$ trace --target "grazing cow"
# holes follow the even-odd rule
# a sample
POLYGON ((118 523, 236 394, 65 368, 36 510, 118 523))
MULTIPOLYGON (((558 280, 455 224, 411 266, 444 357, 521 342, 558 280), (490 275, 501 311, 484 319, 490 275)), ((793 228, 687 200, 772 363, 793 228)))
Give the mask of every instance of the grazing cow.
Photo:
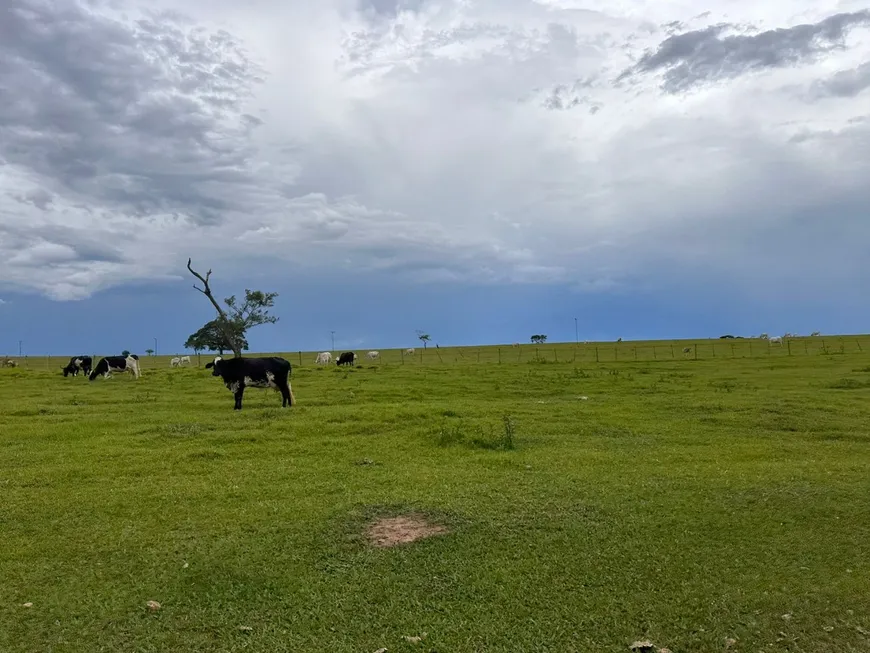
POLYGON ((180 365, 181 358, 177 357, 173 357, 170 361, 171 368, 172 367, 176 367, 180 365))
POLYGON ((512 344, 512 347, 516 348, 520 347, 520 343, 515 342, 515 343, 512 344))
POLYGON ((186 363, 191 365, 191 361, 190 356, 186 355, 180 357, 180 364, 182 365, 186 363))
POLYGON ((413 348, 409 348, 405 350, 405 354, 412 355, 414 355, 415 351, 415 349, 413 348))
POLYGON ((317 355, 316 360, 316 364, 327 364, 331 361, 332 357, 330 352, 322 352, 317 355))
POLYGON ((105 378, 110 378, 112 372, 119 372, 117 373, 130 372, 136 379, 140 378, 140 373, 138 356, 131 354, 126 357, 120 356, 110 356, 102 358, 93 370, 89 376, 89 381, 95 380, 100 374, 105 378))
POLYGON ((336 362, 336 366, 347 365, 353 365, 357 355, 353 352, 342 352, 336 362))
POLYGON ((76 377, 81 370, 86 375, 90 374, 92 366, 92 358, 89 356, 73 356, 65 367, 62 368, 64 377, 66 377, 71 374, 76 377))
POLYGON ((205 369, 213 368, 212 376, 221 376, 225 385, 234 395, 235 401, 234 410, 241 410, 243 394, 246 387, 261 388, 271 388, 281 392, 282 396, 282 407, 295 405, 295 400, 289 380, 291 365, 286 359, 279 357, 245 358, 235 358, 227 359, 217 356, 214 361, 206 364, 205 369))
POLYGON ((18 364, 17 361, 10 359, 6 359, 3 364, 7 367, 17 367, 18 364))
POLYGON ((367 358, 371 360, 373 360, 379 358, 379 352, 377 351, 369 351, 367 354, 367 358))
POLYGON ((782 347, 782 337, 778 336, 774 336, 769 338, 769 343, 774 344, 778 344, 782 347))

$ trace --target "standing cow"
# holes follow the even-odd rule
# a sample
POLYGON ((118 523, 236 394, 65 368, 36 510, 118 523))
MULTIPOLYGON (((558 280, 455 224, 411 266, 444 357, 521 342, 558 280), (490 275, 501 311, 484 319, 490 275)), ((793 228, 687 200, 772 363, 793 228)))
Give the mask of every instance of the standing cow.
POLYGON ((246 387, 261 388, 271 388, 281 392, 282 396, 282 407, 295 405, 295 400, 289 380, 291 365, 286 359, 279 357, 245 358, 241 357, 228 359, 217 356, 214 361, 206 364, 205 369, 213 368, 212 376, 220 376, 229 390, 234 393, 235 402, 234 410, 241 410, 244 391, 246 387))
POLYGON ((336 366, 347 365, 353 365, 357 355, 353 352, 342 352, 336 362, 336 366))
POLYGON ((90 374, 92 367, 92 358, 89 356, 73 356, 67 365, 62 368, 64 378, 71 374, 76 377, 81 370, 86 375, 90 374))
POLYGON ((332 357, 330 352, 322 352, 317 355, 315 363, 318 364, 327 364, 331 362, 332 357))
POLYGON ((374 360, 378 358, 379 358, 379 352, 377 351, 369 351, 366 356, 370 360, 374 360))
POLYGON ((102 358, 89 376, 89 381, 95 380, 100 374, 105 378, 110 378, 112 372, 119 372, 117 373, 130 372, 136 380, 140 378, 140 373, 138 356, 132 354, 125 357, 121 356, 111 356, 102 358))

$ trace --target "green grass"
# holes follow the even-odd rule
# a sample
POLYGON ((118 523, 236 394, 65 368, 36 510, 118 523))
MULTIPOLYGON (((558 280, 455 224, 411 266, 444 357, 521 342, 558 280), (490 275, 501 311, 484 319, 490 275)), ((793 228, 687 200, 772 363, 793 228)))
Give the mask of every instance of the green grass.
POLYGON ((620 343, 614 360, 612 343, 586 346, 559 345, 431 350, 404 361, 397 349, 351 369, 313 366, 314 353, 289 353, 297 406, 282 411, 278 394, 249 389, 242 412, 232 411, 232 395, 203 368, 169 369, 168 357, 143 358, 141 380, 62 378, 59 359, 29 359, 18 369, 0 369, 0 651, 236 651, 411 652, 623 651, 643 637, 675 652, 724 651, 727 638, 737 639, 729 651, 866 652, 870 647, 870 352, 870 338, 851 336, 769 353, 762 343, 724 344, 698 341, 699 360, 671 343, 620 343), (389 549, 370 548, 361 535, 370 518, 407 511, 419 511, 451 529, 448 534, 389 549), (160 601, 160 611, 149 612, 148 600, 160 601), (402 639, 427 633, 421 644, 402 639))

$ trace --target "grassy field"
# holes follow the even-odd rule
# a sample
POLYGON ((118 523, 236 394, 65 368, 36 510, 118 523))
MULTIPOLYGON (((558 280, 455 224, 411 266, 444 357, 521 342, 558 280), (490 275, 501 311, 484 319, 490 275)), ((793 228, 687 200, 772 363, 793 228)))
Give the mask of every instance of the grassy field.
POLYGON ((143 377, 94 381, 61 377, 61 359, 26 359, 18 369, 0 369, 0 652, 185 651, 461 652, 626 651, 634 640, 647 639, 676 653, 721 651, 868 652, 870 642, 870 337, 796 340, 789 351, 757 341, 567 345, 446 349, 403 358, 397 349, 352 369, 313 366, 314 353, 288 353, 298 406, 282 411, 279 394, 249 389, 243 412, 232 411, 232 394, 201 368, 170 369, 167 357, 142 358, 143 377), (448 532, 397 547, 373 547, 365 538, 366 525, 382 516, 422 514, 448 532))

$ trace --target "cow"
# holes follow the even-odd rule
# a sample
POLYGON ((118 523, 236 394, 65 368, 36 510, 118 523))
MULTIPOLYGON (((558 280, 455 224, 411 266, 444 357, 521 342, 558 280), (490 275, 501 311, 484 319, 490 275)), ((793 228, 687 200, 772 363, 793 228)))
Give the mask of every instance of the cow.
POLYGON ((774 337, 769 337, 768 341, 772 344, 778 344, 782 347, 782 337, 778 336, 772 336, 774 337))
POLYGON ((110 356, 102 358, 94 368, 89 376, 89 381, 94 381, 100 374, 105 378, 110 378, 113 371, 119 373, 130 372, 136 379, 140 378, 140 373, 138 356, 131 354, 126 357, 120 356, 110 356))
POLYGON ((289 380, 291 365, 286 359, 279 357, 245 358, 241 357, 227 359, 217 356, 213 361, 205 365, 206 369, 213 368, 212 376, 220 376, 229 390, 234 393, 235 402, 234 410, 241 410, 243 394, 246 387, 261 388, 271 388, 281 392, 282 396, 282 407, 292 406, 296 403, 289 380))
POLYGON ((331 361, 332 357, 330 352, 322 352, 317 355, 315 362, 317 364, 327 364, 331 361))
POLYGON ((353 365, 357 355, 353 352, 344 352, 340 354, 336 363, 337 366, 346 365, 353 365))
POLYGON ((186 355, 180 357, 180 365, 182 365, 186 363, 191 365, 191 361, 190 356, 186 355))
POLYGON ((64 378, 71 374, 76 377, 81 370, 86 375, 90 374, 92 367, 92 358, 89 356, 73 356, 67 365, 62 368, 64 378))
POLYGON ((367 354, 367 358, 371 360, 373 360, 379 358, 379 352, 377 351, 369 351, 367 354))
POLYGON ((4 361, 4 365, 7 367, 13 367, 11 368, 17 367, 18 364, 17 361, 8 358, 4 361))
POLYGON ((405 350, 405 354, 414 356, 415 350, 414 348, 413 348, 409 348, 405 350))
POLYGON ((173 357, 170 361, 171 368, 172 367, 176 367, 180 365, 181 358, 177 357, 173 357))

